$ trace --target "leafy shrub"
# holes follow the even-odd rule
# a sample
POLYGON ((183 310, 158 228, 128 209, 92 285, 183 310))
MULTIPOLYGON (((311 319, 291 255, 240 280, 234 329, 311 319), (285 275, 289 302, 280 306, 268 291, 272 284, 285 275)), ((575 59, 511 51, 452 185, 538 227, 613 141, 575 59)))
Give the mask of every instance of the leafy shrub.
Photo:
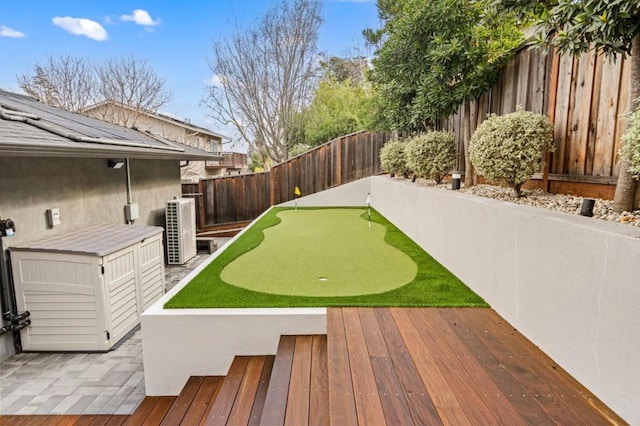
POLYGON ((391 174, 402 175, 406 174, 408 170, 406 163, 404 152, 405 148, 405 144, 399 141, 395 140, 386 143, 380 150, 380 160, 383 170, 391 174))
POLYGON ((528 180, 532 174, 539 171, 544 163, 542 156, 545 149, 553 150, 552 126, 545 116, 527 111, 519 110, 513 113, 502 116, 490 115, 487 120, 482 123, 472 136, 469 149, 470 159, 477 172, 488 180, 505 184, 513 188, 516 196, 521 197, 521 185, 528 180))
POLYGON ((629 172, 638 178, 640 177, 640 99, 635 102, 637 102, 638 107, 633 113, 628 116, 627 130, 623 136, 624 145, 620 151, 620 156, 630 162, 629 172))
POLYGON ((440 183, 445 175, 452 170, 455 165, 456 159, 456 140, 454 135, 450 133, 442 131, 432 131, 412 138, 407 144, 405 150, 405 155, 408 168, 414 172, 417 176, 425 177, 434 179, 436 183, 440 183))

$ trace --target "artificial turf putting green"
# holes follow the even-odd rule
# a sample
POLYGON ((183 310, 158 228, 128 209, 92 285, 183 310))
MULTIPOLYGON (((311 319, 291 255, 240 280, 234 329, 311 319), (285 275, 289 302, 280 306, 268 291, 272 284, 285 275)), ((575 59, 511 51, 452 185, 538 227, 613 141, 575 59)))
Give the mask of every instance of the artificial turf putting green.
POLYGON ((398 288, 412 281, 418 269, 414 261, 401 251, 383 241, 387 229, 383 225, 375 223, 370 227, 361 217, 363 211, 356 209, 301 209, 279 211, 276 216, 282 221, 277 225, 264 230, 264 239, 259 246, 235 259, 221 270, 220 278, 226 283, 254 291, 291 296, 349 296, 380 293, 398 288))
POLYGON ((297 212, 289 208, 274 208, 253 225, 178 293, 165 304, 165 308, 282 307, 363 306, 488 306, 483 300, 375 210, 371 209, 372 230, 368 229, 366 208, 299 208, 297 212), (313 228, 304 218, 314 217, 313 228), (337 292, 326 291, 333 284, 337 292), (273 273, 278 274, 279 278, 268 276, 273 273), (366 282, 372 277, 375 283, 366 282), (323 276, 328 281, 319 281, 323 276))

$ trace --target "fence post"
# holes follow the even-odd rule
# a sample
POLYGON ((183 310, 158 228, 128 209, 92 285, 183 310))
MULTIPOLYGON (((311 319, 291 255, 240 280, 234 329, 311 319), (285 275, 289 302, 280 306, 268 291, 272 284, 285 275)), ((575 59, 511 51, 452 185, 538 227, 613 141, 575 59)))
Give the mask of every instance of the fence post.
MULTIPOLYGON (((557 93, 560 63, 560 55, 555 47, 552 53, 552 63, 550 84, 549 88, 548 109, 548 117, 553 126, 555 127, 556 104, 557 98, 557 93)), ((545 165, 543 172, 542 188, 545 192, 549 192, 550 188, 549 183, 549 173, 551 169, 552 154, 546 148, 544 153, 545 165)))
POLYGON ((343 141, 343 137, 340 137, 337 141, 337 147, 336 151, 337 157, 336 161, 337 167, 337 181, 336 179, 337 185, 342 185, 342 159, 343 141))

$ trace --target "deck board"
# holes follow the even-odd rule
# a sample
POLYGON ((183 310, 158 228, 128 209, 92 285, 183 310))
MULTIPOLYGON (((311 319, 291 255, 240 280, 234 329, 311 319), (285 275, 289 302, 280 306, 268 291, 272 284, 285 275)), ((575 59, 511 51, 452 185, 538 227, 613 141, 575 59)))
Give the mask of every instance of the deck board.
POLYGON ((247 425, 249 421, 262 374, 264 366, 266 360, 266 356, 253 356, 248 359, 246 370, 241 382, 228 420, 226 425, 247 425))
POLYGON ((279 343, 267 394, 265 400, 265 404, 260 424, 268 426, 284 424, 291 372, 293 360, 293 354, 295 346, 295 336, 282 336, 279 343))
POLYGON ((358 420, 355 403, 352 379, 349 361, 343 317, 343 311, 340 309, 329 309, 327 312, 327 340, 328 362, 329 395, 330 411, 330 423, 333 425, 352 425, 357 424, 358 420))
POLYGON ((347 347, 347 351, 349 355, 350 371, 352 376, 353 390, 358 420, 361 424, 373 425, 378 424, 385 419, 384 413, 377 388, 376 380, 370 360, 362 327, 357 308, 345 308, 343 311, 343 317, 347 347))
POLYGON ((441 372, 429 350, 426 346, 419 333, 408 318, 396 319, 405 311, 401 310, 394 311, 395 317, 389 310, 381 310, 376 313, 387 325, 389 338, 396 339, 400 337, 406 345, 406 355, 397 358, 397 363, 401 364, 404 358, 413 360, 421 378, 432 400, 440 418, 444 424, 455 425, 472 425, 462 406, 456 397, 446 377, 441 372), (394 325, 398 329, 398 333, 392 333, 394 325))
POLYGON ((290 381, 285 419, 285 425, 294 426, 303 426, 309 424, 309 413, 311 377, 312 336, 297 336, 294 349, 294 355, 292 363, 290 381))
MULTIPOLYGON (((454 397, 453 398, 444 378, 440 375, 439 371, 434 371, 431 375, 427 369, 428 365, 423 358, 424 352, 418 344, 419 339, 408 340, 402 335, 403 324, 396 323, 389 310, 375 310, 375 314, 388 347, 393 364, 404 391, 415 424, 468 424, 467 418, 454 397), (448 416, 443 416, 444 412, 448 416)), ((410 330, 417 335, 414 328, 410 330)))
POLYGON ((311 379, 310 409, 309 424, 316 426, 326 426, 330 424, 329 411, 329 396, 327 348, 327 339, 326 335, 313 335, 312 352, 311 379))
POLYGON ((167 413, 170 409, 174 402, 177 397, 171 396, 162 396, 158 398, 157 402, 151 410, 149 414, 146 418, 141 424, 147 426, 155 426, 160 424, 167 413))
POLYGON ((205 376, 199 388, 181 422, 184 425, 198 425, 205 417, 205 415, 217 393, 222 382, 223 378, 219 376, 205 376))
POLYGON ((201 376, 193 376, 190 377, 168 412, 162 421, 161 425, 168 426, 176 425, 181 423, 186 413, 193 401, 205 378, 201 376))
MULTIPOLYGON (((382 404, 386 422, 390 424, 410 424, 414 422, 407 400, 405 393, 399 379, 388 351, 387 346, 376 318, 374 311, 369 309, 360 309, 359 312, 365 339, 377 385, 377 388, 382 404)), ((427 393, 423 386, 420 392, 424 395, 427 393)), ((412 396, 413 390, 408 392, 409 398, 412 396)))
POLYGON ((222 384, 218 395, 213 403, 205 421, 206 425, 226 425, 234 405, 238 391, 241 385, 249 359, 248 357, 240 356, 236 356, 232 362, 227 375, 222 384))
POLYGON ((268 390, 269 388, 269 383, 273 368, 274 360, 275 356, 266 356, 264 365, 254 400, 254 403, 250 414, 250 418, 248 424, 250 426, 256 426, 260 424, 268 390))
POLYGON ((146 396, 142 401, 133 414, 129 417, 125 423, 127 425, 136 426, 142 424, 147 417, 148 417, 152 410, 158 402, 160 397, 154 396, 146 396))

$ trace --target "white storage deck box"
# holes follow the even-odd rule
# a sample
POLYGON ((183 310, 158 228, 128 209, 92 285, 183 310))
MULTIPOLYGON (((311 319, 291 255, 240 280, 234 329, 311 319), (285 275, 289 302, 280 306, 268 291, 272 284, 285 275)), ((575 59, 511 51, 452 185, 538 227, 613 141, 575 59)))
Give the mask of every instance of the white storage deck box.
POLYGON ((162 227, 127 225, 101 225, 95 227, 15 247, 10 247, 11 258, 18 310, 31 312, 32 324, 21 331, 22 346, 25 351, 107 351, 139 323, 142 312, 165 293, 162 227))

